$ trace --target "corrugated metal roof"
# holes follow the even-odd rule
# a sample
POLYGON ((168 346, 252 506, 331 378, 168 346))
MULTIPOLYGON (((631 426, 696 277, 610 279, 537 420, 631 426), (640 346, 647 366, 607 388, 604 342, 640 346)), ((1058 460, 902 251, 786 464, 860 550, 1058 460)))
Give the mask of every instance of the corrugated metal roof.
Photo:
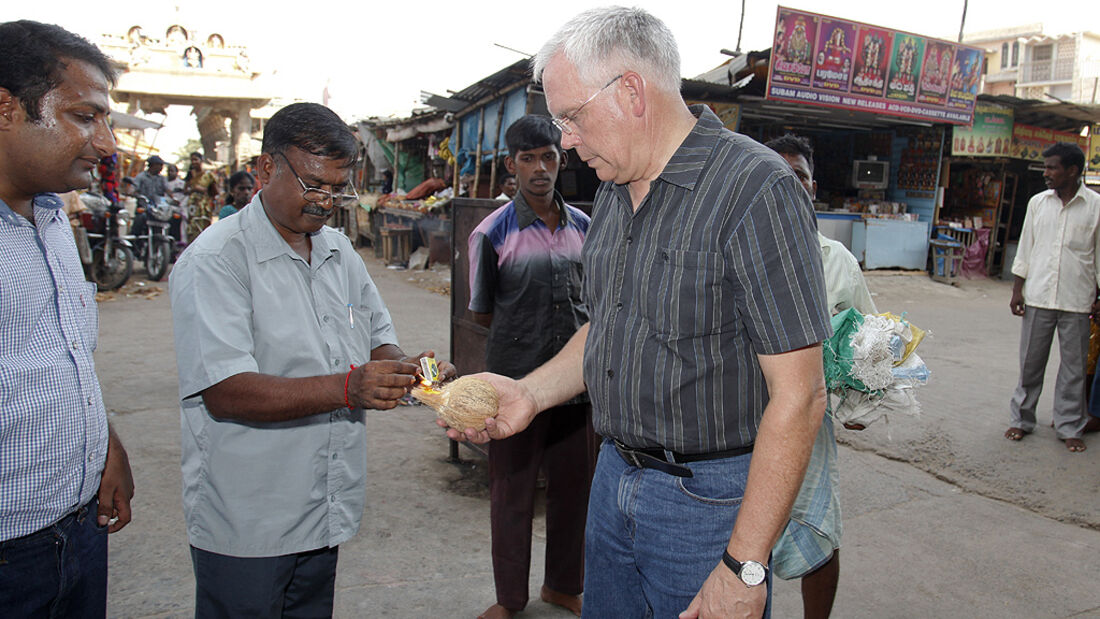
POLYGON ((531 78, 530 59, 524 58, 501 70, 472 84, 461 90, 452 94, 449 98, 459 100, 468 104, 472 104, 484 98, 494 94, 505 88, 514 84, 531 78))
POLYGON ((1100 104, 1082 104, 1066 102, 1049 102, 1040 100, 1024 99, 1008 95, 990 95, 982 94, 978 96, 979 101, 997 103, 1014 108, 1015 122, 1027 125, 1064 131, 1077 131, 1082 124, 1100 123, 1100 104))

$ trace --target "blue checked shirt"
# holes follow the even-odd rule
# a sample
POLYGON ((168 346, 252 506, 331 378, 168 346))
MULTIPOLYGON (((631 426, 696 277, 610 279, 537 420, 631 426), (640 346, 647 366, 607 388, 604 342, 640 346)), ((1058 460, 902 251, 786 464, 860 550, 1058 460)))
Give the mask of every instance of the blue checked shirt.
POLYGON ((20 537, 48 526, 91 499, 97 491, 107 451, 108 427, 101 393, 94 369, 93 352, 97 342, 98 318, 94 285, 85 281, 69 223, 57 195, 43 193, 34 199, 34 226, 0 200, 0 541, 20 537))

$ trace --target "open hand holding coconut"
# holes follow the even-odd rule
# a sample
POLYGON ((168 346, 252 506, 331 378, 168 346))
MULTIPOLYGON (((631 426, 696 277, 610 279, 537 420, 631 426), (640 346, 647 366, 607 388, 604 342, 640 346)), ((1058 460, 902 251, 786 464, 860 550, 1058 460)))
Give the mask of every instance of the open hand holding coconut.
POLYGON ((429 387, 419 384, 414 387, 411 392, 416 399, 436 410, 440 418, 444 420, 450 428, 461 431, 468 429, 480 431, 485 429, 485 419, 497 416, 499 400, 498 394, 491 384, 484 380, 467 376, 446 384, 439 388, 429 387))

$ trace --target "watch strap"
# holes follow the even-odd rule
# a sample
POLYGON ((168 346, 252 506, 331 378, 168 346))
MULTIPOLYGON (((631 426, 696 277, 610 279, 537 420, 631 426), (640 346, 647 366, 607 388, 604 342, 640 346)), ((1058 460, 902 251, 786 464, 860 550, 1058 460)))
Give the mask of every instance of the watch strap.
POLYGON ((742 568, 742 564, 731 556, 728 552, 728 550, 723 550, 722 561, 733 573, 739 577, 742 568))
MULTIPOLYGON (((742 573, 745 563, 740 562, 733 558, 728 552, 728 550, 723 550, 722 562, 743 582, 749 586, 754 586, 763 582, 759 583, 750 584, 743 579, 742 573)), ((746 563, 749 563, 760 565, 764 572, 764 580, 766 580, 769 570, 768 566, 756 562, 750 561, 746 563)))

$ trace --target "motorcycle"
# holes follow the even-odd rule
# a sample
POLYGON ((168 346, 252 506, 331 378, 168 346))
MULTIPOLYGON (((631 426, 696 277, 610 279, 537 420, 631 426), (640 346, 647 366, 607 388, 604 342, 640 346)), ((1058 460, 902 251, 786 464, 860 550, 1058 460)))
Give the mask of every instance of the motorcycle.
POLYGON ((174 217, 179 218, 165 198, 152 203, 144 196, 138 196, 133 239, 136 257, 144 262, 148 278, 152 281, 161 281, 174 257, 175 240, 170 233, 174 217))
POLYGON ((131 242, 120 233, 120 219, 127 219, 129 214, 121 205, 112 203, 104 197, 88 193, 80 197, 88 208, 80 212, 79 220, 82 227, 76 229, 76 242, 88 279, 96 284, 99 291, 108 291, 117 289, 124 285, 132 273, 134 260, 131 242))

